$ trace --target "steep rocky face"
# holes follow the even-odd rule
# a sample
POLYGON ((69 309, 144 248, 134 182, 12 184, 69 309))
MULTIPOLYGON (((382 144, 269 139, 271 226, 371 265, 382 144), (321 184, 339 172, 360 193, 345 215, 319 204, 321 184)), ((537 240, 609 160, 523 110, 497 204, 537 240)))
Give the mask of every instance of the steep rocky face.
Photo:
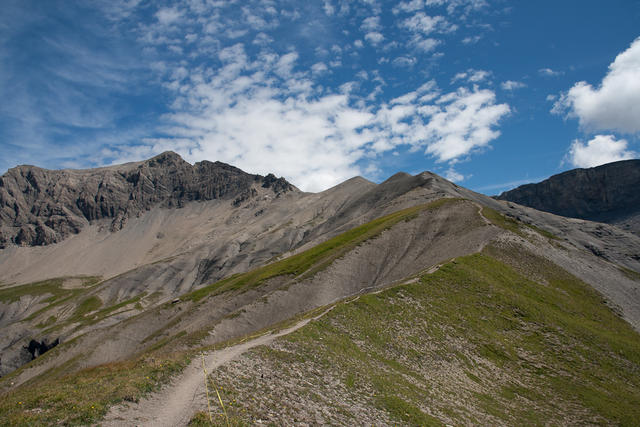
POLYGON ((232 199, 236 205, 257 194, 255 186, 271 189, 275 195, 296 189, 286 181, 271 174, 265 177, 248 174, 237 168, 220 162, 204 161, 191 165, 174 152, 166 152, 147 161, 90 170, 47 170, 32 166, 20 166, 10 170, 0 178, 0 249, 11 243, 24 246, 46 245, 60 241, 71 234, 76 234, 89 222, 102 219, 111 219, 111 231, 120 230, 128 218, 137 216, 155 206, 180 207, 186 202, 199 200, 232 199))
POLYGON ((629 160, 611 163, 588 169, 576 169, 559 174, 537 184, 527 184, 501 194, 498 198, 559 215, 615 224, 634 232, 640 235, 640 164, 640 160, 629 160))

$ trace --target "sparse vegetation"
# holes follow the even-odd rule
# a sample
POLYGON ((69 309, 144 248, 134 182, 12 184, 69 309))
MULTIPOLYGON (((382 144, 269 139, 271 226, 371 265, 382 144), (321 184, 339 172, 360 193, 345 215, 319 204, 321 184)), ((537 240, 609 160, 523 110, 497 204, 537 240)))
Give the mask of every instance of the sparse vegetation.
POLYGON ((619 268, 625 276, 632 280, 639 281, 640 281, 640 273, 637 272, 628 268, 621 266, 619 268))
POLYGON ((401 221, 411 219, 424 210, 437 209, 445 204, 460 201, 459 199, 443 198, 431 203, 402 210, 354 228, 312 248, 301 253, 253 270, 243 274, 237 274, 197 290, 189 294, 184 298, 198 301, 208 295, 257 286, 269 279, 279 276, 308 277, 327 267, 334 260, 365 241, 374 237, 401 221))
POLYGON ((522 237, 527 238, 526 234, 523 232, 522 227, 526 227, 545 237, 551 241, 558 241, 560 239, 552 233, 546 230, 540 228, 532 224, 529 224, 512 217, 504 215, 491 208, 484 206, 481 211, 483 216, 495 225, 499 227, 512 232, 522 237))
POLYGON ((63 280, 62 278, 57 278, 24 285, 13 286, 8 288, 0 289, 0 301, 7 303, 11 303, 17 301, 24 296, 39 296, 49 294, 52 296, 46 301, 49 302, 66 295, 73 291, 62 288, 63 280))
MULTIPOLYGON (((11 286, 0 289, 0 301, 6 303, 11 303, 17 301, 24 296, 32 296, 37 297, 49 294, 51 296, 43 302, 50 303, 60 299, 79 292, 81 290, 75 289, 67 289, 63 287, 64 281, 73 278, 55 278, 23 285, 11 286)), ((77 279, 82 280, 82 287, 91 287, 99 282, 101 278, 94 276, 77 277, 77 279)))
POLYGON ((257 419, 278 423, 314 420, 315 409, 323 408, 322 422, 331 424, 360 423, 383 423, 412 425, 449 424, 505 424, 509 425, 592 424, 634 425, 640 413, 640 336, 606 306, 598 292, 558 267, 517 247, 493 247, 481 253, 454 260, 432 274, 423 275, 418 283, 404 285, 338 305, 332 312, 269 347, 258 348, 215 373, 217 383, 223 387, 225 402, 236 402, 229 413, 250 424, 257 419), (528 272, 542 275, 542 284, 528 278, 528 272))
POLYGON ((49 372, 46 381, 24 385, 2 396, 0 400, 0 425, 12 426, 19 425, 87 425, 99 421, 105 414, 109 406, 124 401, 136 401, 144 395, 158 388, 186 366, 188 359, 184 356, 175 356, 162 358, 142 357, 132 361, 113 363, 83 370, 76 373, 58 375, 54 372, 49 372))
POLYGON ((77 306, 71 319, 77 320, 81 319, 87 314, 93 312, 97 310, 102 306, 102 302, 99 297, 93 295, 81 301, 77 306))

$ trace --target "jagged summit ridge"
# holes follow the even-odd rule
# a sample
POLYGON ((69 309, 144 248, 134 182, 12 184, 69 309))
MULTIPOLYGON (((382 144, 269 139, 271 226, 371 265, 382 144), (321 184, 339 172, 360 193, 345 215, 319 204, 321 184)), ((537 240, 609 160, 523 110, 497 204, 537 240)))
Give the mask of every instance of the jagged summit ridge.
POLYGON ((275 194, 298 190, 284 179, 270 174, 265 177, 246 173, 236 167, 220 162, 204 161, 191 165, 174 152, 166 152, 145 161, 87 170, 49 170, 27 165, 12 168, 0 178, 0 249, 11 243, 24 246, 45 245, 58 242, 71 234, 75 234, 92 221, 109 218, 111 231, 120 230, 128 218, 137 216, 155 206, 170 207, 180 207, 186 202, 203 200, 230 199, 237 204, 257 194, 256 187, 270 189, 275 194))

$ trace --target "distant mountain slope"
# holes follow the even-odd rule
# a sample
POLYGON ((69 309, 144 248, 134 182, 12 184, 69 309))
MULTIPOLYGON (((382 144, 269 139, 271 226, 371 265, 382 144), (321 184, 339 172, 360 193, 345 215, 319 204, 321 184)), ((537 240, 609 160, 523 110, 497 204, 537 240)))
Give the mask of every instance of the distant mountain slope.
POLYGON ((32 166, 19 166, 10 170, 0 178, 0 249, 11 243, 23 246, 46 245, 62 241, 71 234, 76 234, 92 221, 106 219, 110 221, 109 228, 113 231, 120 230, 129 218, 135 217, 156 206, 179 207, 190 201, 200 200, 231 199, 240 202, 256 194, 253 186, 257 185, 271 189, 276 193, 295 190, 285 179, 269 175, 265 177, 249 174, 225 163, 204 161, 191 165, 174 152, 166 152, 146 161, 88 170, 48 170, 32 166))
MULTIPOLYGON (((159 387, 191 360, 189 371, 197 370, 198 376, 189 376, 178 400, 192 402, 192 407, 207 409, 206 394, 191 387, 191 379, 200 383, 206 352, 283 329, 294 318, 324 312, 325 316, 267 347, 258 347, 244 356, 233 350, 225 355, 227 365, 214 371, 208 368, 212 410, 219 425, 304 424, 443 425, 633 424, 640 413, 638 318, 627 317, 636 331, 607 306, 604 298, 576 276, 584 276, 605 287, 629 289, 627 300, 636 307, 640 280, 628 278, 621 268, 556 237, 469 200, 448 197, 393 213, 352 229, 296 255, 197 289, 170 303, 148 308, 141 297, 110 306, 98 296, 108 282, 78 284, 74 312, 65 307, 73 290, 62 291, 29 319, 54 332, 72 331, 59 345, 0 381, 0 411, 8 425, 97 424, 110 406, 121 403, 133 411, 114 410, 115 425, 163 425, 155 410, 147 419, 135 407, 141 396, 159 387), (222 399, 229 421, 218 407, 222 399)), ((22 286, 4 289, 4 299, 15 299, 45 290, 22 286)), ((198 414, 193 425, 210 425, 206 415, 198 414)), ((184 384, 185 377, 177 376, 172 384, 184 384)), ((157 408, 157 400, 145 408, 157 408)))
MULTIPOLYGON (((81 362, 74 369, 125 359, 147 348, 169 345, 179 351, 198 342, 213 344, 264 328, 277 322, 356 292, 382 287, 440 262, 478 251, 508 231, 522 244, 527 244, 603 294, 635 328, 640 329, 640 295, 636 278, 640 269, 640 237, 609 225, 567 218, 493 199, 458 186, 428 171, 412 176, 400 172, 379 185, 357 177, 320 193, 304 193, 295 189, 279 188, 274 177, 260 178, 224 164, 229 183, 210 200, 203 200, 197 187, 183 193, 166 191, 167 185, 153 187, 165 198, 149 204, 149 210, 128 218, 119 232, 108 231, 113 219, 109 217, 88 221, 80 232, 52 245, 27 247, 10 244, 0 252, 0 328, 1 376, 27 363, 12 381, 19 383, 40 374, 39 365, 53 367, 77 356, 81 362), (32 340, 51 343, 60 338, 60 345, 32 364, 24 348, 32 340), (361 226, 378 230, 373 239, 352 239, 361 226), (398 222, 386 221, 407 209, 412 213, 398 222), (242 188, 250 188, 249 198, 241 200, 242 188), (323 255, 308 265, 308 254, 323 255), (436 202, 437 210, 419 208, 436 202), (182 201, 179 209, 173 208, 176 199, 182 201)), ((173 153, 163 167, 153 173, 173 182, 169 175, 196 168, 200 164, 175 167, 183 161, 173 153)), ((112 167, 125 174, 151 161, 112 167)), ((89 178, 105 170, 82 171, 89 178)), ((155 194, 149 188, 143 199, 148 200, 155 194)), ((206 163, 220 169, 222 164, 206 163)))
POLYGON ((575 169, 553 176, 546 180, 536 184, 527 184, 503 193, 497 199, 506 200, 558 215, 614 224, 640 235, 640 160, 625 160, 587 169, 575 169))

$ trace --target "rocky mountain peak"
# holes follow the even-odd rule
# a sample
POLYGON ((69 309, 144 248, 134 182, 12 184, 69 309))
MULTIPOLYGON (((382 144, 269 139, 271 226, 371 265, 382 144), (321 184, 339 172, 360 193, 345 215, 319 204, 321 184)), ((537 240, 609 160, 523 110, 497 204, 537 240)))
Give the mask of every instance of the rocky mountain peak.
POLYGON ((145 161, 85 170, 49 170, 27 165, 12 168, 0 178, 0 248, 13 244, 28 246, 45 245, 61 241, 69 235, 77 233, 90 222, 109 218, 111 231, 118 231, 130 217, 138 216, 156 206, 178 208, 189 202, 219 199, 228 199, 237 205, 257 194, 256 186, 269 189, 276 195, 298 190, 284 179, 270 174, 265 177, 249 174, 233 166, 220 162, 204 161, 191 165, 174 152, 168 151, 145 161))
POLYGON ((615 224, 640 234, 640 164, 639 159, 614 162, 592 168, 571 170, 551 177, 539 183, 527 184, 501 194, 496 199, 509 201, 559 215, 615 224))

